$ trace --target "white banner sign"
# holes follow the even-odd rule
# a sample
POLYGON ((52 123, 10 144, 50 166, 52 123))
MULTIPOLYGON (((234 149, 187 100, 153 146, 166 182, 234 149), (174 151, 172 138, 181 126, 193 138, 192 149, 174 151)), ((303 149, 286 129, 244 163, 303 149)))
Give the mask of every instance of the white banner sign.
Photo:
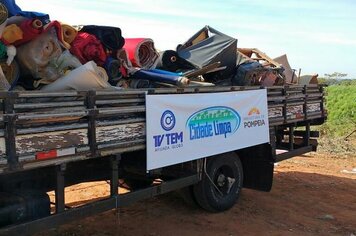
POLYGON ((264 88, 257 90, 219 93, 187 94, 153 95, 146 95, 147 163, 147 170, 150 170, 171 165, 214 155, 226 152, 256 145, 269 142, 269 132, 267 98, 267 92, 264 88))

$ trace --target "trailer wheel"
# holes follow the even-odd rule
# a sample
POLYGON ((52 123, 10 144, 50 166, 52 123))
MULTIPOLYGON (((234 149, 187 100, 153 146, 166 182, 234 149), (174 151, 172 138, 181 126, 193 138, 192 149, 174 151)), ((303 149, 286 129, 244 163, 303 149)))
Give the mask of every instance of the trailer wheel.
POLYGON ((40 218, 45 217, 50 215, 50 199, 47 193, 41 191, 33 190, 19 190, 7 193, 0 192, 0 227, 2 227, 11 224, 23 222, 29 220, 35 220, 40 218))
POLYGON ((243 170, 241 162, 237 154, 230 152, 210 157, 207 162, 206 171, 203 171, 203 176, 201 181, 194 186, 193 190, 195 198, 198 204, 204 209, 211 212, 220 212, 231 208, 236 202, 240 194, 243 183, 243 170))

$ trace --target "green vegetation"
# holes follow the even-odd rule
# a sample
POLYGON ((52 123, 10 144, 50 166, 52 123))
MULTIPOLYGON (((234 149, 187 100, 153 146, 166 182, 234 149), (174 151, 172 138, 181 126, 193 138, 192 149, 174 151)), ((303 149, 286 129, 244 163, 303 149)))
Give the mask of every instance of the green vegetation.
POLYGON ((319 83, 324 84, 329 86, 334 85, 343 85, 348 86, 352 85, 356 86, 356 79, 330 79, 322 78, 318 78, 319 83))
POLYGON ((346 78, 347 76, 347 74, 346 73, 334 72, 330 74, 324 74, 324 76, 328 79, 339 79, 346 78))
POLYGON ((328 134, 332 136, 342 136, 346 135, 355 129, 356 129, 356 84, 354 85, 337 85, 329 86, 327 89, 326 105, 328 113, 328 119, 326 123, 326 127, 328 130, 328 134))
POLYGON ((316 128, 321 131, 321 137, 320 142, 322 150, 335 153, 356 153, 356 132, 351 133, 356 130, 356 80, 321 79, 322 82, 329 85, 326 89, 327 94, 326 99, 326 106, 328 114, 327 121, 320 127, 316 128))

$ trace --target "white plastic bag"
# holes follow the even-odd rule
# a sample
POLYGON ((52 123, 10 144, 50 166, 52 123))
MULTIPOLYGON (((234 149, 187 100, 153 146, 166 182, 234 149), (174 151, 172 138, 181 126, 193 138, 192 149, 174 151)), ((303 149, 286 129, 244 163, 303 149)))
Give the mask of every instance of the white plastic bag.
POLYGON ((111 85, 108 82, 108 76, 106 72, 102 67, 98 67, 94 61, 90 61, 85 64, 73 70, 63 77, 59 78, 54 82, 48 85, 43 86, 41 89, 42 91, 53 92, 51 91, 75 90, 88 90, 109 89, 113 89, 111 85))

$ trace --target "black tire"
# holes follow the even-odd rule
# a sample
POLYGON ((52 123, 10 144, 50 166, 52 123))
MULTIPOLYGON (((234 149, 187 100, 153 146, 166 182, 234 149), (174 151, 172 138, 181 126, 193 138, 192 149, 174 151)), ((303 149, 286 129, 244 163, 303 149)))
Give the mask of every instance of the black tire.
POLYGON ((198 204, 204 209, 211 212, 220 212, 231 208, 236 202, 239 197, 243 183, 243 170, 241 162, 237 154, 230 152, 210 157, 207 162, 206 171, 209 177, 203 172, 202 180, 193 187, 194 196, 198 204))
POLYGON ((51 215, 50 214, 50 199, 47 193, 45 192, 38 191, 32 190, 24 190, 20 193, 23 198, 24 202, 26 202, 26 209, 28 217, 28 218, 32 220, 37 219, 51 215))
POLYGON ((0 193, 0 225, 1 227, 6 225, 23 222, 29 220, 34 220, 45 217, 50 215, 50 201, 49 197, 45 192, 33 190, 21 190, 11 193, 0 193))

